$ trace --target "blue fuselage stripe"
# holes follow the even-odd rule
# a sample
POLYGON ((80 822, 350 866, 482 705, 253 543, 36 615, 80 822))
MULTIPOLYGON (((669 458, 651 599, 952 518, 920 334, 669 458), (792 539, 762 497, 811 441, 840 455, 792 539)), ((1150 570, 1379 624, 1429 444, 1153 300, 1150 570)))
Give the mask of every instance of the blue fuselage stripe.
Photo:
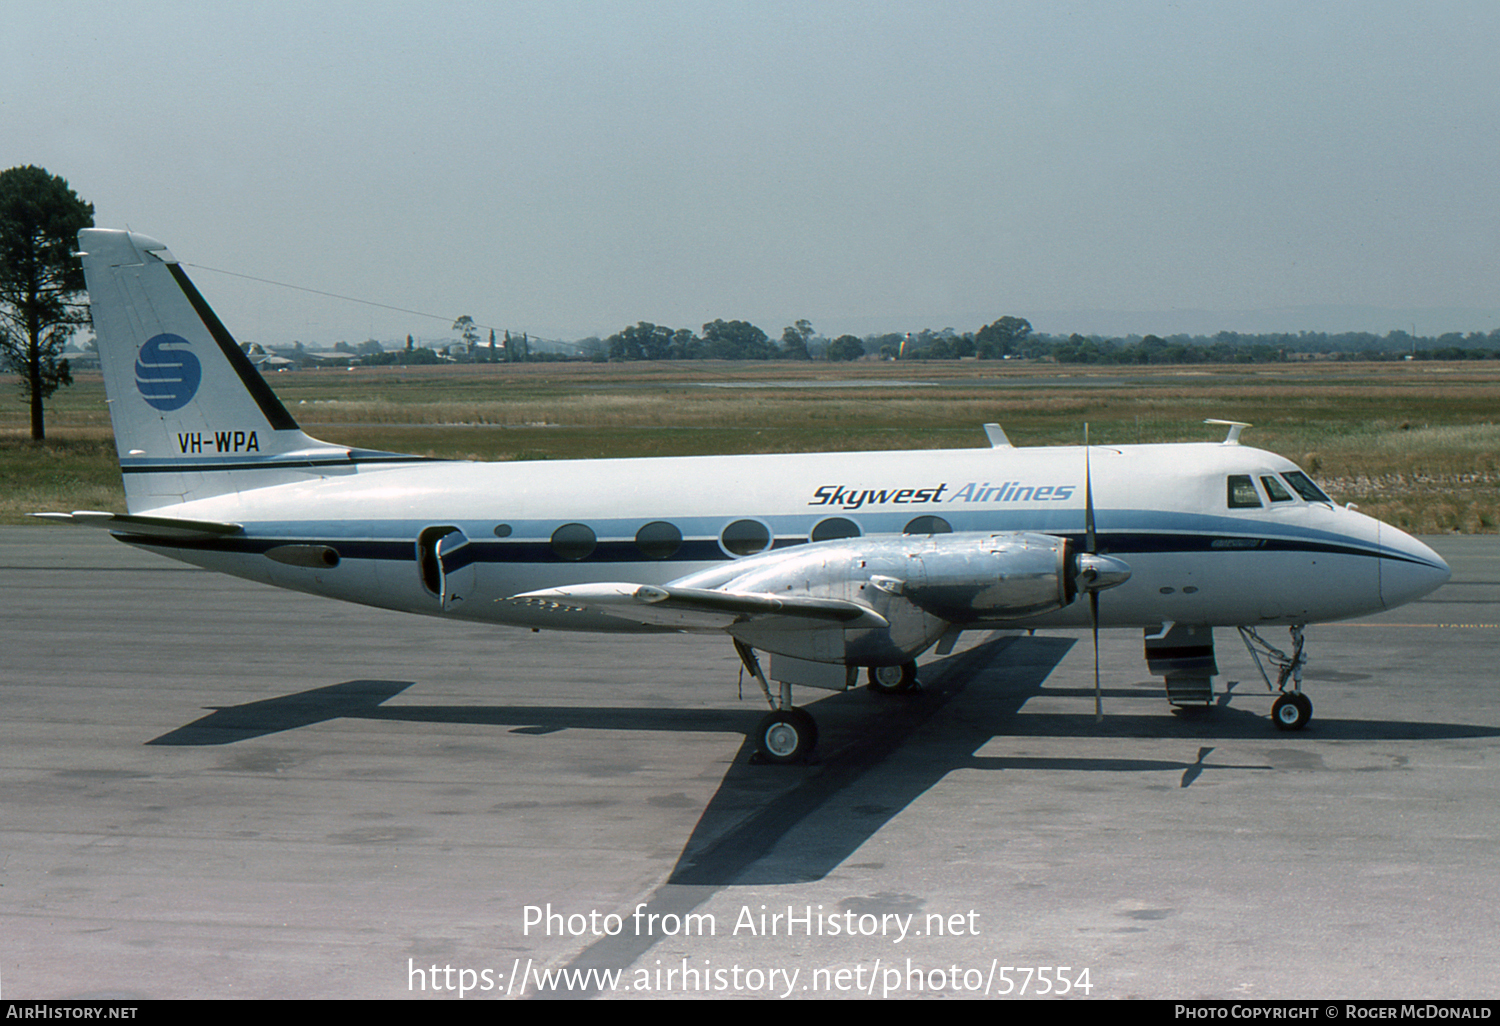
MULTIPOLYGON (((1361 546, 1293 538, 1151 533, 1099 534, 1098 549, 1105 555, 1259 552, 1301 552, 1386 558, 1427 566, 1425 562, 1392 550, 1380 551, 1361 546)), ((702 563, 730 560, 714 539, 685 539, 677 551, 665 559, 647 556, 630 540, 599 541, 592 553, 580 560, 567 559, 557 554, 546 540, 470 540, 464 551, 463 563, 513 564, 702 563)), ((125 540, 138 540, 156 548, 258 554, 285 545, 309 545, 333 547, 343 559, 414 561, 416 540, 304 536, 300 537, 237 537, 202 539, 129 538, 125 540)), ((777 537, 774 548, 806 544, 806 537, 777 537)), ((1082 534, 1057 534, 1078 546, 1085 544, 1082 534)))

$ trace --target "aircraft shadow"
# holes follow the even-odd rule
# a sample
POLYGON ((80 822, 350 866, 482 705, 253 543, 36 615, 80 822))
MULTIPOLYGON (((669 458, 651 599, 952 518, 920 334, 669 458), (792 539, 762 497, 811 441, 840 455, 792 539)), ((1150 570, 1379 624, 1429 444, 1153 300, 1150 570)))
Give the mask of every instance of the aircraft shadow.
MULTIPOLYGON (((145 743, 160 746, 202 746, 223 745, 341 718, 454 723, 511 727, 511 732, 540 735, 568 729, 596 729, 749 733, 764 712, 639 707, 511 706, 383 706, 384 702, 414 685, 409 681, 371 679, 347 681, 310 690, 213 710, 207 715, 145 743)), ((1105 689, 1106 719, 1101 725, 1089 714, 1028 714, 990 735, 1063 737, 1076 736, 1173 737, 1222 740, 1266 737, 1269 725, 1265 714, 1223 704, 1212 710, 1177 710, 1174 717, 1109 713, 1110 700, 1142 698, 1144 690, 1105 689)), ((821 764, 881 757, 897 747, 951 697, 950 685, 929 683, 918 696, 875 697, 861 690, 831 696, 814 703, 820 722, 832 714, 836 722, 857 721, 860 730, 874 725, 863 746, 830 744, 827 728, 818 759, 821 764), (887 743, 871 750, 883 737, 887 743)), ((1500 728, 1405 721, 1336 720, 1316 717, 1303 736, 1342 740, 1426 740, 1500 736, 1500 728)), ((1057 664, 1050 662, 1028 687, 1025 666, 1007 661, 1005 666, 979 666, 987 688, 1004 689, 1012 698, 1000 712, 1015 714, 1057 664)), ((1073 642, 1064 638, 1007 638, 973 649, 993 660, 1012 642, 1022 642, 1029 655, 1044 652, 1048 643, 1062 646, 1058 660, 1073 642)), ((922 672, 929 680, 975 670, 954 664, 970 658, 967 654, 926 664, 922 672)), ((1092 696, 1086 689, 1048 689, 1050 695, 1092 696)), ((735 766, 747 765, 754 746, 747 741, 735 766)), ((1159 689, 1148 693, 1159 701, 1159 689)))
POLYGON ((474 706, 407 705, 388 707, 381 704, 413 685, 411 681, 379 680, 352 680, 311 690, 215 710, 208 715, 151 740, 148 745, 181 746, 224 745, 341 718, 483 725, 511 728, 512 733, 543 735, 572 728, 655 731, 688 731, 746 733, 763 714, 730 711, 635 707, 612 708, 526 705, 474 706))
MULTIPOLYGON (((573 729, 723 732, 747 737, 687 841, 664 887, 679 897, 729 884, 782 883, 821 879, 842 863, 876 832, 950 772, 964 768, 994 771, 1180 772, 1180 787, 1188 787, 1206 769, 1270 770, 1270 766, 1228 766, 1204 762, 1214 747, 1200 747, 1195 762, 1169 759, 980 756, 977 751, 996 737, 1131 737, 1201 741, 1279 738, 1263 711, 1228 706, 1171 715, 1109 712, 1142 697, 1164 705, 1158 688, 1110 688, 1104 694, 1106 717, 1102 725, 1089 713, 1022 712, 1076 641, 1058 636, 998 636, 959 654, 924 664, 924 689, 910 695, 882 696, 863 688, 829 695, 811 703, 823 734, 815 762, 804 767, 755 766, 749 736, 764 711, 626 707, 383 705, 414 683, 397 680, 351 680, 298 693, 222 708, 146 743, 161 746, 220 746, 340 718, 489 725, 535 736, 573 729), (930 721, 968 691, 961 713, 936 733, 925 730, 930 721), (777 848, 795 829, 798 843, 777 848), (884 771, 882 765, 898 757, 901 765, 884 771), (878 773, 878 787, 864 778, 878 773)), ((1304 735, 1310 740, 1418 740, 1500 736, 1500 729, 1453 724, 1315 719, 1304 735)), ((1056 697, 1091 697, 1092 689, 1048 689, 1056 697)))

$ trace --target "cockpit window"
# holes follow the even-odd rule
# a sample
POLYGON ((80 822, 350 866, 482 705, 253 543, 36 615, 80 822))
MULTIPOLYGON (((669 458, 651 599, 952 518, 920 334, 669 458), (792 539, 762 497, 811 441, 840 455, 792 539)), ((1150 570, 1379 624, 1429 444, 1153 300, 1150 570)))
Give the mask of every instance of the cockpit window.
POLYGON ((1306 501, 1332 504, 1332 500, 1302 472, 1298 471, 1282 473, 1283 479, 1306 501))
POLYGON ((1272 503, 1293 501, 1293 496, 1280 482, 1275 476, 1261 476, 1262 485, 1272 503))
POLYGON ((1230 475, 1227 480, 1227 500, 1229 508, 1261 508, 1262 504, 1251 477, 1247 475, 1230 475))

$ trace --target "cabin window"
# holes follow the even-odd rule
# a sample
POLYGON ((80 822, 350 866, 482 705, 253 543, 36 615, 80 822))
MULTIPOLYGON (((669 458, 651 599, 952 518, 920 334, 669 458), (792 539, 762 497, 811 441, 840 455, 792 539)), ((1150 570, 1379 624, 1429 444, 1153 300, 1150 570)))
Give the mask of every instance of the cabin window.
POLYGON ((823 519, 811 531, 810 540, 814 542, 837 539, 857 537, 861 536, 862 532, 859 526, 849 519, 838 517, 823 519))
POLYGON ((737 520, 726 526, 721 535, 721 545, 727 553, 737 556, 751 555, 763 551, 770 546, 771 532, 765 524, 752 520, 737 520))
POLYGON ((952 526, 942 517, 930 515, 923 515, 915 518, 908 522, 903 529, 903 534, 912 535, 930 535, 952 533, 952 526))
POLYGON ((1332 504, 1332 500, 1315 484, 1303 473, 1299 471, 1295 471, 1282 474, 1283 479, 1306 501, 1332 504))
POLYGON ((572 561, 583 560, 593 553, 597 544, 595 532, 585 525, 573 523, 564 525, 556 530, 551 537, 551 546, 555 554, 562 559, 572 561))
POLYGON ((499 524, 493 529, 493 533, 496 537, 501 538, 509 537, 512 533, 512 526, 508 524, 499 524))
POLYGON ((1248 475, 1230 475, 1227 480, 1227 502, 1230 509, 1247 508, 1262 508, 1262 503, 1256 490, 1252 478, 1248 475))
POLYGON ((649 559, 665 560, 676 554, 683 541, 681 532, 674 524, 658 521, 644 525, 636 534, 635 543, 639 551, 649 559))
POLYGON ((1275 476, 1261 476, 1261 482, 1272 503, 1293 501, 1293 497, 1275 476))

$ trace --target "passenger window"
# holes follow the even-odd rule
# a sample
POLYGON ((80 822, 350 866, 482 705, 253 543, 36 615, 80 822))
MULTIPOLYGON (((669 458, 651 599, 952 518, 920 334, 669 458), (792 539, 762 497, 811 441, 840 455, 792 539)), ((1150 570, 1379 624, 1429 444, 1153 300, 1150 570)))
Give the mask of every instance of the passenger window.
POLYGON ((860 537, 862 532, 858 525, 845 518, 835 517, 820 521, 813 529, 809 539, 814 542, 845 538, 860 537))
POLYGON ((1230 475, 1227 481, 1227 500, 1229 508, 1261 508, 1262 504, 1251 477, 1247 475, 1230 475))
POLYGON ((1325 494, 1303 473, 1299 471, 1295 471, 1281 474, 1283 478, 1305 501, 1326 503, 1332 505, 1332 500, 1325 494))
POLYGON ((585 525, 573 523, 564 525, 556 530, 551 537, 551 546, 556 555, 564 560, 575 561, 583 560, 594 552, 597 542, 595 532, 585 525))
POLYGON ((771 542, 771 534, 766 525, 754 520, 737 520, 728 525, 721 534, 721 544, 724 550, 732 555, 743 556, 758 553, 768 548, 771 542))
POLYGON ((658 521, 646 524, 636 533, 635 540, 637 548, 648 558, 662 560, 667 559, 676 554, 682 543, 682 532, 673 524, 658 521))
POLYGON ((1293 497, 1275 476, 1261 476, 1261 482, 1272 503, 1293 501, 1293 497))
POLYGON ((913 519, 903 528, 903 534, 910 535, 930 535, 952 533, 952 527, 944 518, 932 515, 924 515, 913 519))

